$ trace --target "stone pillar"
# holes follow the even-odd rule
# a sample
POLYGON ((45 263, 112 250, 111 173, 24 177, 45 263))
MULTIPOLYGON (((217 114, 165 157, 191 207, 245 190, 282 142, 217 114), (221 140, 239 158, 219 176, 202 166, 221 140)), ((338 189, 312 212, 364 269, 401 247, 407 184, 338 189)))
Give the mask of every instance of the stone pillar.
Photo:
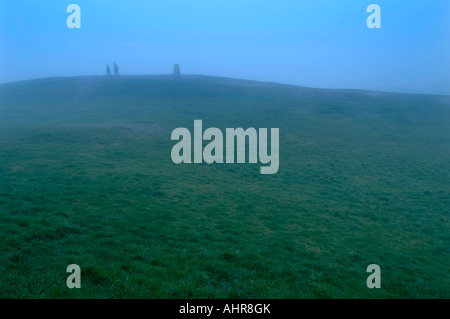
POLYGON ((181 75, 180 68, 179 64, 174 64, 173 72, 173 76, 179 76, 181 75))

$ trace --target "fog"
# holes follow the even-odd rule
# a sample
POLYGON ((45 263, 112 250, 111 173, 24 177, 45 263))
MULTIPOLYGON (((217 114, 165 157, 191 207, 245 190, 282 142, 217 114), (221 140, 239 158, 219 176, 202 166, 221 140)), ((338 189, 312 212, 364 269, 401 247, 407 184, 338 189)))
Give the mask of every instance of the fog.
POLYGON ((0 2, 0 83, 43 77, 105 74, 107 64, 118 63, 122 74, 170 74, 174 63, 179 63, 183 74, 201 74, 290 84, 322 88, 341 88, 436 94, 450 94, 450 2, 445 0, 426 1, 375 1, 381 8, 381 29, 369 29, 366 24, 368 1, 331 0, 311 1, 286 0, 170 1, 89 1, 85 0, 67 1, 56 0, 34 1, 17 0, 0 2), (81 9, 81 29, 69 29, 66 24, 67 5, 77 3, 81 9))

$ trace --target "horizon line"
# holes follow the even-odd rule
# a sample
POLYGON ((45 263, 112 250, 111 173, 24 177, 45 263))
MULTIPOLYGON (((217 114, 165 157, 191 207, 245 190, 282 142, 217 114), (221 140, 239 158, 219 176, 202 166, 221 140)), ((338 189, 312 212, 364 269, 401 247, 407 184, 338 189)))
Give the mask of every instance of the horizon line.
POLYGON ((352 91, 367 92, 390 94, 424 95, 429 96, 435 96, 450 97, 450 94, 438 93, 422 93, 412 92, 388 91, 373 89, 344 88, 315 87, 295 84, 270 81, 258 80, 215 75, 197 74, 196 73, 175 75, 168 73, 162 73, 160 74, 122 74, 118 76, 110 75, 73 75, 49 76, 10 81, 6 82, 0 82, 0 86, 17 83, 50 79, 58 79, 90 77, 107 78, 136 77, 149 77, 153 76, 178 77, 197 76, 213 78, 219 78, 231 80, 254 82, 276 85, 287 86, 309 89, 318 90, 352 91))

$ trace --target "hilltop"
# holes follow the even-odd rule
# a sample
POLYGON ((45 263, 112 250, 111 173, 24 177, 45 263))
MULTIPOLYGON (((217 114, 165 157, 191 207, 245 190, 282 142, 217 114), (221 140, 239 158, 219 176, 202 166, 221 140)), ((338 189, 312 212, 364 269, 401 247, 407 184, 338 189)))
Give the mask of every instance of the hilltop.
POLYGON ((123 119, 137 120, 148 116, 155 117, 157 111, 171 112, 177 109, 193 114, 198 111, 202 115, 222 118, 228 114, 239 115, 242 120, 251 120, 252 112, 280 112, 284 114, 288 111, 347 116, 355 116, 391 118, 401 116, 403 121, 413 121, 436 115, 436 120, 447 120, 450 97, 442 96, 403 94, 355 90, 316 89, 271 83, 196 75, 186 75, 175 79, 167 75, 155 75, 151 76, 122 76, 118 78, 101 76, 54 78, 48 78, 0 84, 0 125, 21 125, 72 124, 78 121, 105 121, 123 119))
POLYGON ((450 284, 447 274, 450 264, 449 210, 450 150, 450 102, 448 96, 401 94, 353 90, 332 90, 195 75, 177 77, 157 76, 85 77, 51 78, 0 84, 0 263, 2 271, 0 297, 11 298, 353 298, 445 298, 450 296, 450 284), (174 164, 170 158, 172 130, 177 127, 192 127, 194 119, 201 119, 206 127, 255 127, 280 128, 280 170, 274 175, 261 175, 257 166, 238 164, 174 164), (73 262, 81 266, 83 289, 66 289, 66 267, 73 262), (382 273, 382 289, 368 289, 366 267, 374 263, 380 265, 382 273))

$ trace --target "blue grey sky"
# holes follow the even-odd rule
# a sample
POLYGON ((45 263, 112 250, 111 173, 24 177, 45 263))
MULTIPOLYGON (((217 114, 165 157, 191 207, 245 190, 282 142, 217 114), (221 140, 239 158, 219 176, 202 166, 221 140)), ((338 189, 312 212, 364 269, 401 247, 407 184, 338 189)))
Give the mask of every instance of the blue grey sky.
POLYGON ((323 88, 345 88, 417 93, 450 94, 450 0, 307 0, 66 0, 0 0, 0 83, 41 77, 104 74, 106 64, 118 63, 122 74, 170 74, 174 63, 179 63, 183 74, 202 74, 291 84, 323 88), (81 29, 67 29, 67 6, 73 2, 81 7, 81 29), (368 29, 366 7, 373 2, 381 7, 381 29, 368 29))

